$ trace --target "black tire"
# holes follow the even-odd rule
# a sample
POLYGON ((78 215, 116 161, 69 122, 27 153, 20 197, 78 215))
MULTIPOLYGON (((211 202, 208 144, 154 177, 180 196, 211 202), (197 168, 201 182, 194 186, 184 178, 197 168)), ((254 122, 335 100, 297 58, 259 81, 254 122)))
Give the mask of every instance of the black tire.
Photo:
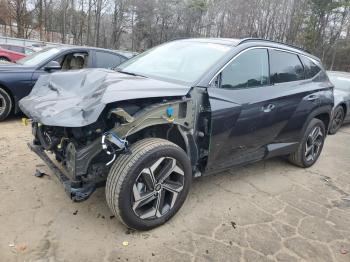
POLYGON ((148 138, 137 142, 130 147, 131 153, 120 155, 115 162, 112 167, 107 178, 106 187, 106 199, 109 207, 114 215, 120 219, 127 227, 138 230, 148 230, 154 228, 163 224, 176 214, 184 202, 188 194, 192 180, 192 170, 190 162, 186 153, 178 146, 164 139, 152 138, 148 138), (171 192, 167 189, 172 183, 176 183, 178 193, 171 192), (172 173, 161 183, 162 178, 156 175, 156 171, 162 174, 172 173), (142 200, 136 201, 135 190, 138 197, 142 199, 141 194, 145 195, 152 195, 146 200, 142 200), (143 218, 141 217, 148 215, 153 212, 155 213, 151 217, 143 218), (158 205, 158 201, 162 203, 161 208, 157 209, 158 205), (148 174, 145 170, 150 171, 155 166, 156 168, 148 174), (182 182, 174 182, 177 179, 182 182), (174 170, 173 162, 176 165, 174 170), (153 180, 150 178, 152 173, 153 180), (166 170, 169 166, 171 169, 166 170), (153 185, 150 181, 154 181, 153 185), (156 201, 155 205, 153 201, 156 201), (175 170, 170 172, 167 171, 175 170), (152 198, 156 199, 150 200, 152 198))
POLYGON ((315 164, 320 155, 322 151, 325 139, 326 133, 325 125, 321 120, 317 119, 312 119, 309 124, 300 143, 297 151, 289 155, 289 161, 293 164, 305 168, 311 167, 314 163, 315 164), (312 152, 309 152, 311 146, 312 134, 316 129, 320 132, 315 141, 315 147, 312 152), (311 153, 315 152, 312 158, 311 153), (309 153, 307 153, 307 149, 308 151, 309 153), (317 153, 316 151, 317 146, 317 153))
POLYGON ((12 109, 12 100, 10 96, 5 90, 0 87, 0 121, 1 121, 5 120, 10 113, 12 109))
POLYGON ((4 57, 0 57, 0 61, 3 61, 10 62, 10 60, 8 58, 4 57))
POLYGON ((336 134, 341 127, 343 123, 345 117, 345 113, 344 108, 340 105, 335 108, 334 111, 333 117, 330 125, 329 134, 334 135, 332 134, 336 134))

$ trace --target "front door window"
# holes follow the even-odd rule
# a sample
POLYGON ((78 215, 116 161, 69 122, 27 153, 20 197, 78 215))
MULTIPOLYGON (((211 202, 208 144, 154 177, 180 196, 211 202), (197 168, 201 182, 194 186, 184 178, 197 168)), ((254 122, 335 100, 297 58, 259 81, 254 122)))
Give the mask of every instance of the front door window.
POLYGON ((266 49, 252 49, 254 50, 249 50, 241 54, 237 57, 222 71, 221 76, 220 83, 220 87, 226 89, 239 89, 255 87, 264 86, 268 84, 269 78, 269 69, 268 54, 266 49))

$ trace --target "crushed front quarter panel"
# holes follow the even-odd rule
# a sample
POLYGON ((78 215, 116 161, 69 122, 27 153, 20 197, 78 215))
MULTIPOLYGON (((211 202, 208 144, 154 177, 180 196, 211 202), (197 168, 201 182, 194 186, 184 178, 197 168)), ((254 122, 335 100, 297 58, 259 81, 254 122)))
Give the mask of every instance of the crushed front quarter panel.
POLYGON ((84 70, 61 72, 45 75, 39 78, 32 91, 29 95, 21 100, 19 104, 22 111, 34 121, 50 126, 75 127, 82 127, 96 122, 99 116, 107 104, 120 101, 144 98, 184 96, 188 93, 191 87, 189 86, 138 76, 132 76, 105 69, 86 69, 84 70))

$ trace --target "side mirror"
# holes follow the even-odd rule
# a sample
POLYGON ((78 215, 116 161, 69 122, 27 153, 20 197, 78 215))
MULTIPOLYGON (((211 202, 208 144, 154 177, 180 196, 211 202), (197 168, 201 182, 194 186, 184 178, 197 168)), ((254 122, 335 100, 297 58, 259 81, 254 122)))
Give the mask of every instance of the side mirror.
POLYGON ((61 70, 61 66, 59 62, 55 61, 50 61, 44 68, 45 72, 46 71, 61 70))

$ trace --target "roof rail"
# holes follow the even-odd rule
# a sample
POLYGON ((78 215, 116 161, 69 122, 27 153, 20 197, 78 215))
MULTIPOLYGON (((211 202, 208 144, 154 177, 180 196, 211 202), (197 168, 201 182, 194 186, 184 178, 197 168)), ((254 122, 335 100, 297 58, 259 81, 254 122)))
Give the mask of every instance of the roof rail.
POLYGON ((245 38, 241 40, 238 44, 239 45, 246 42, 253 41, 263 41, 275 43, 285 45, 299 50, 307 53, 311 54, 310 52, 305 49, 289 44, 277 41, 261 38, 245 38))

